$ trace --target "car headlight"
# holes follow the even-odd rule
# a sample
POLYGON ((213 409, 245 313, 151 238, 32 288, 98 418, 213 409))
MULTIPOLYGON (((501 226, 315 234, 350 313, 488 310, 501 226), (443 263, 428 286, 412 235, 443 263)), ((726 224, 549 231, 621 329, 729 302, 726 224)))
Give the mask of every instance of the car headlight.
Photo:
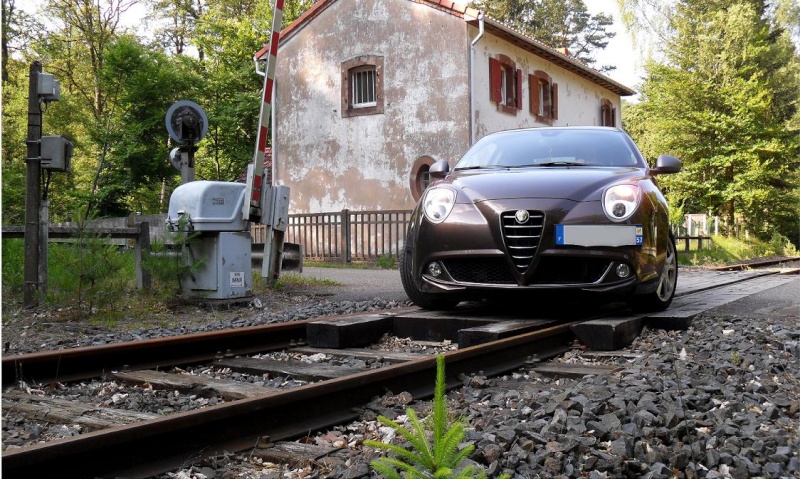
POLYGON ((426 218, 433 223, 442 223, 452 210, 455 203, 456 192, 447 188, 430 188, 426 193, 423 199, 423 211, 426 218))
POLYGON ((617 185, 606 190, 603 197, 603 208, 606 215, 610 220, 617 222, 623 221, 631 217, 637 209, 641 199, 641 195, 639 187, 634 185, 617 185))

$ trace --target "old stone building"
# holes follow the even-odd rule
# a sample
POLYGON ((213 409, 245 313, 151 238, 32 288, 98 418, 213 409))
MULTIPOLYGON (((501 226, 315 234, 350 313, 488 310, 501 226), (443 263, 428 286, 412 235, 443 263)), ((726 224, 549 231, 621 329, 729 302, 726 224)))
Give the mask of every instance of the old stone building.
POLYGON ((273 149, 275 181, 291 188, 292 213, 362 210, 410 209, 426 186, 428 166, 441 158, 455 163, 474 140, 497 130, 552 125, 620 125, 620 98, 635 92, 563 53, 523 35, 473 9, 445 0, 320 0, 281 34, 276 79, 273 149))

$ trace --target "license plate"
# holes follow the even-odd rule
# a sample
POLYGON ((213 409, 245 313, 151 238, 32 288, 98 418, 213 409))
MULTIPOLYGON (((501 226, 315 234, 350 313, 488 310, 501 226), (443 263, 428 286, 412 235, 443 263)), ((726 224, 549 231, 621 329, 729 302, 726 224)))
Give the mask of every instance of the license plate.
POLYGON ((555 232, 555 241, 557 245, 594 246, 639 246, 643 244, 643 229, 641 225, 556 225, 555 232))

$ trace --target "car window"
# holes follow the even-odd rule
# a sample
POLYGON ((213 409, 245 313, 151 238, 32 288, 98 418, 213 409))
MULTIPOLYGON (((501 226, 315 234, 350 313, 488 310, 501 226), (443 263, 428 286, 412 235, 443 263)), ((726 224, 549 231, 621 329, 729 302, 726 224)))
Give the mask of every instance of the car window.
POLYGON ((638 153, 626 139, 624 133, 614 130, 568 129, 530 129, 503 132, 485 137, 475 144, 456 165, 454 169, 489 168, 508 168, 559 165, 605 166, 643 166, 638 153))

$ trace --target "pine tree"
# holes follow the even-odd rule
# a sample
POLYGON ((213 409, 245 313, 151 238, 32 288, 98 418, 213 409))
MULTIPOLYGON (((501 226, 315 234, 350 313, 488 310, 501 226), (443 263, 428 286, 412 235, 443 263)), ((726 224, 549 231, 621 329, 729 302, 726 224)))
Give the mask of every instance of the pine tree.
POLYGON ((680 0, 671 19, 673 35, 664 48, 664 62, 651 61, 646 65, 647 78, 642 88, 642 102, 625 111, 625 126, 634 120, 640 123, 631 126, 632 133, 648 157, 670 152, 684 161, 684 173, 662 180, 671 201, 676 202, 687 212, 699 212, 723 216, 726 233, 735 233, 739 226, 768 239, 775 230, 795 239, 797 231, 799 148, 798 136, 789 123, 796 114, 800 88, 800 63, 789 38, 770 21, 764 1, 759 0, 680 0))

